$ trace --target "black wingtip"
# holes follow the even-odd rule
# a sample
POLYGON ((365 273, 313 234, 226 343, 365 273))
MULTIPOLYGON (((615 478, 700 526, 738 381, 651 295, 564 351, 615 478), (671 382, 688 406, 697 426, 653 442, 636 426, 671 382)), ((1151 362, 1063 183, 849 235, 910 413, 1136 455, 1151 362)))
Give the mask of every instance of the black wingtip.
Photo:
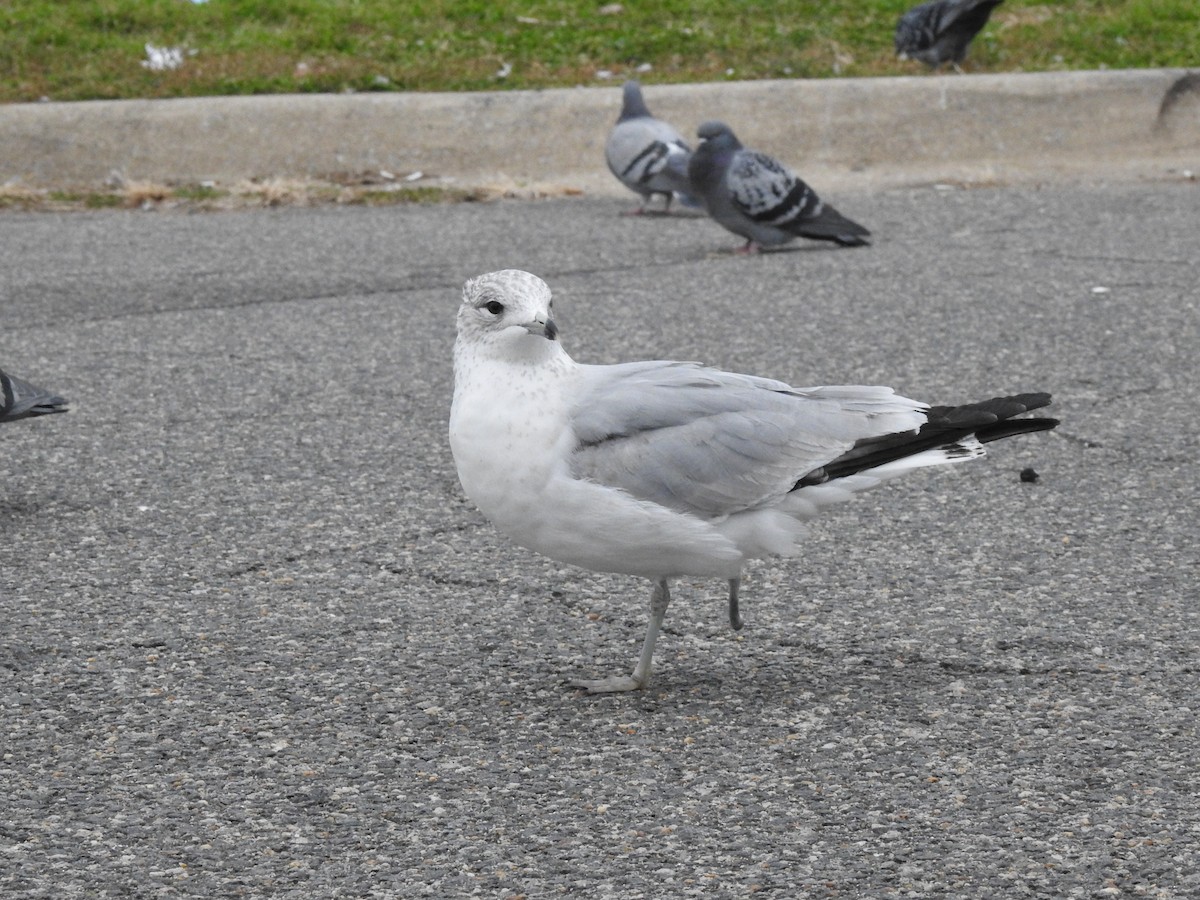
POLYGON ((849 247, 866 246, 870 246, 871 242, 862 236, 856 235, 837 235, 832 239, 841 246, 849 247))
POLYGON ((1043 391, 995 398, 972 404, 930 407, 926 412, 927 422, 915 433, 907 432, 861 441, 847 453, 818 470, 807 474, 794 485, 795 489, 846 476, 938 447, 947 447, 973 435, 981 444, 1017 435, 1050 430, 1060 424, 1058 419, 1044 417, 1016 418, 1026 412, 1050 405, 1051 395, 1043 391))
POLYGON ((980 443, 986 443, 1017 435, 1051 430, 1061 424, 1059 419, 1039 417, 1024 419, 1010 419, 999 422, 992 426, 977 429, 974 433, 980 443))

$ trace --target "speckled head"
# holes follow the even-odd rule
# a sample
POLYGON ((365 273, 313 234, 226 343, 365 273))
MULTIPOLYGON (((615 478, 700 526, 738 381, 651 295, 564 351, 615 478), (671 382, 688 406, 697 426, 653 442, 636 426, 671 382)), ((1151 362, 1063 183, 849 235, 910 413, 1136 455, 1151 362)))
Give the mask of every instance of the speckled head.
POLYGON ((555 342, 559 333, 552 318, 553 306, 550 288, 542 279, 524 270, 507 269, 481 275, 466 281, 463 290, 463 300, 458 313, 457 326, 459 342, 491 344, 522 340, 531 335, 555 342))

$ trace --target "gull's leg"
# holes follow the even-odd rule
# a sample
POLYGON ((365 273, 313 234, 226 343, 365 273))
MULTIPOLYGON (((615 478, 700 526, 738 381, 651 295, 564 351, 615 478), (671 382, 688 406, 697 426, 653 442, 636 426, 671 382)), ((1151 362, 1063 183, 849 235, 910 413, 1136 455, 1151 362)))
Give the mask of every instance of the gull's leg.
POLYGON ((734 578, 729 580, 729 619, 732 630, 741 630, 744 624, 739 611, 739 594, 740 578, 734 578))
POLYGON ((607 678, 595 680, 576 680, 571 682, 572 686, 582 688, 591 693, 621 692, 645 689, 649 683, 654 649, 670 600, 668 585, 665 578, 656 583, 651 598, 649 623, 639 659, 631 676, 611 676, 607 678))

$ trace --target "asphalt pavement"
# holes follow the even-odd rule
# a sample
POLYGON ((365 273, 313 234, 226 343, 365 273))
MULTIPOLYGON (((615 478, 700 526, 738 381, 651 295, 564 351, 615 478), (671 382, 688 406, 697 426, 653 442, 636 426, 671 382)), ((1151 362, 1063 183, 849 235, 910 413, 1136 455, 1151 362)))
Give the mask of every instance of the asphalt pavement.
POLYGON ((1200 767, 1196 510, 1200 186, 1160 183, 835 193, 826 198, 876 234, 869 249, 805 245, 748 259, 730 253, 738 240, 700 217, 622 218, 634 196, 374 208, 0 214, 0 366, 71 399, 70 414, 0 426, 0 890, 5 897, 747 897, 1188 897, 1200 894, 1200 767), (744 631, 729 631, 722 583, 679 583, 646 693, 585 697, 565 681, 631 669, 646 621, 647 584, 563 566, 510 546, 462 497, 446 442, 454 316, 465 277, 509 265, 533 270, 552 285, 565 347, 584 362, 680 357, 804 384, 884 383, 929 402, 962 402, 1025 390, 1052 390, 1059 430, 993 444, 989 459, 896 482, 818 520, 803 559, 754 563, 743 585, 744 631))

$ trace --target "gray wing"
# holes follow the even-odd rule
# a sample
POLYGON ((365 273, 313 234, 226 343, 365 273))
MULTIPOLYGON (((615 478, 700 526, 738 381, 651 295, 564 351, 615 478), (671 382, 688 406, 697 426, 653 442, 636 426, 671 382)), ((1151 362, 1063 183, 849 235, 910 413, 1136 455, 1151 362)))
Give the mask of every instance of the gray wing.
POLYGON ((781 382, 723 372, 692 363, 652 362, 580 367, 580 392, 570 420, 576 441, 569 465, 574 476, 622 489, 636 497, 709 519, 772 503, 787 493, 802 476, 842 455, 862 438, 916 429, 924 421, 923 404, 897 396, 887 387, 826 387, 795 389, 781 382))
POLYGON ((820 213, 820 200, 805 182, 772 157, 753 151, 742 150, 735 155, 726 177, 726 181, 732 202, 739 211, 756 222, 785 228, 791 223, 820 213))
POLYGON ((616 177, 633 190, 644 195, 654 192, 687 192, 689 188, 686 171, 691 151, 680 135, 668 124, 652 117, 639 117, 618 123, 611 131, 606 146, 606 160, 610 169, 616 177))
POLYGON ((903 14, 897 24, 894 40, 896 53, 915 54, 932 46, 939 32, 939 20, 942 14, 941 8, 944 4, 936 2, 931 2, 914 7, 903 14))

